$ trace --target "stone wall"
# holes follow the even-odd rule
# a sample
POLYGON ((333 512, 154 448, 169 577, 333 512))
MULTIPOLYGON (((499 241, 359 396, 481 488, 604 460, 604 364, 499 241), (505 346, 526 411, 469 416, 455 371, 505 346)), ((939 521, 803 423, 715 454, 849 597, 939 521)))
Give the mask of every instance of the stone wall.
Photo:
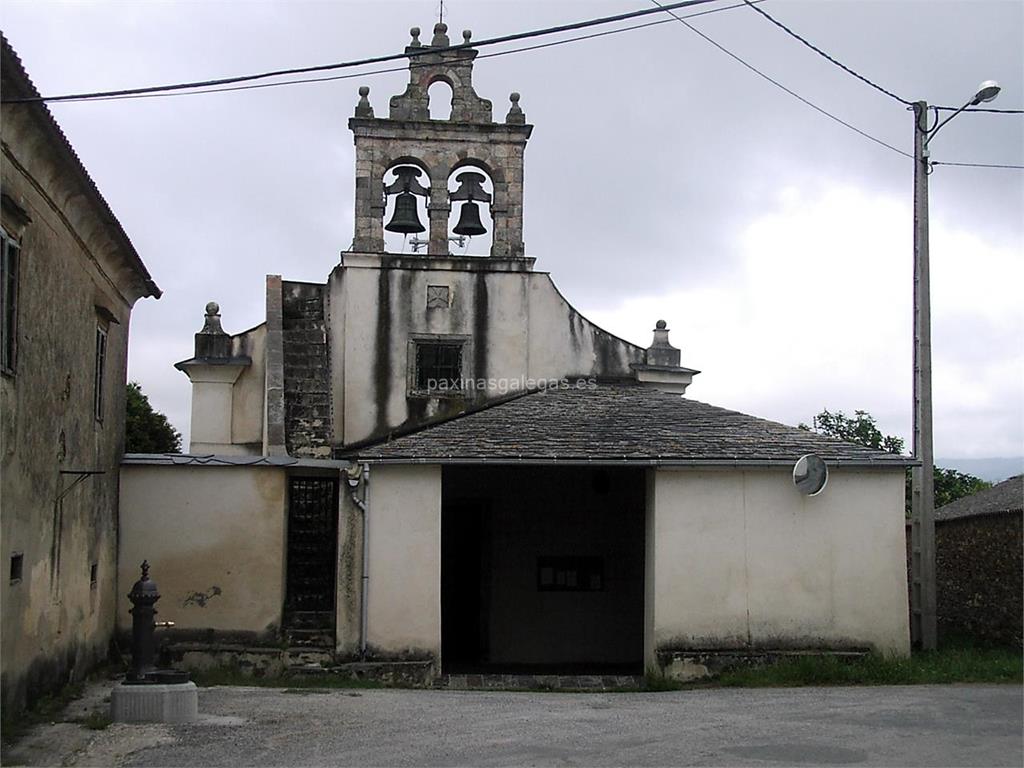
POLYGON ((333 433, 331 420, 330 364, 326 333, 324 302, 325 285, 284 281, 282 285, 282 318, 285 425, 285 437, 288 455, 311 458, 330 458, 333 433))
POLYGON ((1017 511, 972 516, 936 522, 937 619, 940 639, 970 638, 979 642, 1022 647, 1022 567, 1022 513, 1017 511))
MULTIPOLYGON (((2 109, 2 225, 6 236, 20 244, 15 365, 0 376, 0 489, 3 511, 0 536, 4 579, 2 583, 2 703, 5 713, 16 711, 40 696, 84 675, 108 653, 120 591, 116 586, 118 468, 123 449, 128 328, 132 306, 143 295, 160 295, 157 287, 137 270, 139 259, 42 105, 5 104, 2 109), (105 358, 97 356, 97 327, 107 330, 105 358), (96 410, 97 381, 101 381, 99 414, 96 410), (96 376, 101 358, 103 378, 96 376)), ((16 58, 4 42, 2 88, 5 96, 28 92, 16 58)))

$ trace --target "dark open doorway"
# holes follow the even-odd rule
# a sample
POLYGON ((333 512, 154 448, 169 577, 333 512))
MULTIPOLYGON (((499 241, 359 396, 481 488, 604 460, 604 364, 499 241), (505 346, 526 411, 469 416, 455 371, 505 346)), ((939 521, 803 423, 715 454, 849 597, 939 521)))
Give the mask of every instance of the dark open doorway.
POLYGON ((490 467, 445 467, 442 488, 442 662, 445 672, 642 674, 644 603, 644 538, 645 484, 643 470, 624 468, 494 466, 490 467))

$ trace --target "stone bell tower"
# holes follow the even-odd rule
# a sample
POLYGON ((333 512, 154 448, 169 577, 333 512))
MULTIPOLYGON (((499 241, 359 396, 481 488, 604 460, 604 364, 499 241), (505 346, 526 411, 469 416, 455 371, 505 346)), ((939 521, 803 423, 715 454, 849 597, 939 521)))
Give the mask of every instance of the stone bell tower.
POLYGON ((397 195, 396 208, 406 216, 404 228, 390 230, 411 233, 425 229, 416 219, 414 197, 427 197, 428 257, 449 255, 449 217, 454 203, 473 208, 463 214, 476 213, 475 205, 488 204, 493 224, 491 258, 523 258, 523 154, 533 126, 527 125, 517 92, 510 95, 511 104, 503 123, 494 122, 491 102, 478 96, 472 86, 472 67, 478 51, 469 47, 471 32, 463 31, 463 43, 452 48, 445 23, 437 23, 429 46, 419 42, 420 29, 411 29, 412 41, 404 51, 409 58, 410 81, 404 93, 391 97, 388 118, 375 117, 365 85, 359 89, 360 99, 348 124, 354 135, 356 151, 355 231, 352 252, 384 253, 384 217, 388 196, 397 195), (450 119, 430 120, 427 89, 438 80, 448 84, 453 92, 450 119), (478 169, 489 175, 494 194, 483 191, 484 176, 478 169), (385 174, 396 171, 396 181, 385 185, 385 174), (459 187, 450 194, 449 181, 454 178, 459 187))

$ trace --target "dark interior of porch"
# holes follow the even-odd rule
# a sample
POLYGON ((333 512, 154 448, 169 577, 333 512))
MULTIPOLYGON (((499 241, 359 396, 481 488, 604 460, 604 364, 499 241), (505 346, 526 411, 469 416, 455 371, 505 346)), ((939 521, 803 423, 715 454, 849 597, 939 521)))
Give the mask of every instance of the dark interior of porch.
POLYGON ((641 674, 643 656, 645 483, 643 470, 628 468, 493 465, 444 468, 442 491, 442 662, 445 673, 564 674, 641 674))

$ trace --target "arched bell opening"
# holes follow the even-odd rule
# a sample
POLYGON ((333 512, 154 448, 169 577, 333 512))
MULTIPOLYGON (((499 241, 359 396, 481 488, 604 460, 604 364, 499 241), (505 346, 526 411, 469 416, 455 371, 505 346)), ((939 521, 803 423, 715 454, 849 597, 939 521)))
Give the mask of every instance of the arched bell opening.
POLYGON ((494 189, 490 174, 479 165, 467 164, 459 167, 450 174, 448 181, 449 198, 451 205, 448 223, 451 253, 455 255, 486 256, 490 254, 493 241, 494 224, 491 207, 493 201, 494 189))
POLYGON ((427 87, 427 96, 429 119, 434 120, 450 120, 451 116, 454 91, 452 85, 444 79, 437 79, 427 87))
POLYGON ((410 162, 399 161, 385 172, 383 182, 385 197, 385 209, 383 221, 385 253, 407 253, 424 252, 428 238, 429 220, 427 208, 430 186, 430 180, 425 170, 410 162))

